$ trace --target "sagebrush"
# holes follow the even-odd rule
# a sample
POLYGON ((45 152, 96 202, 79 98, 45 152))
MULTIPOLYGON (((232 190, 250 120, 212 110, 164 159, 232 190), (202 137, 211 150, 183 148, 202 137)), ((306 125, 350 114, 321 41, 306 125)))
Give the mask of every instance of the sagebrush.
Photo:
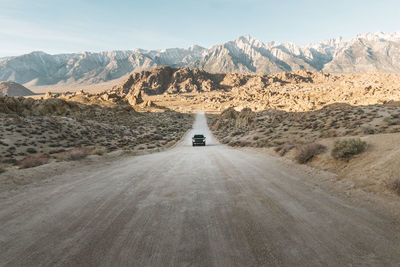
POLYGON ((26 168, 30 168, 38 166, 45 164, 49 162, 50 158, 48 155, 39 155, 35 156, 28 156, 18 162, 18 166, 22 169, 26 168))
POLYGON ((61 153, 57 155, 57 159, 61 160, 70 161, 80 160, 87 157, 89 155, 90 155, 93 150, 93 148, 87 147, 77 147, 61 153))
POLYGON ((393 179, 388 183, 389 190, 390 189, 398 195, 400 196, 400 177, 397 177, 393 179))
POLYGON ((316 143, 310 143, 312 144, 308 144, 302 145, 297 147, 295 158, 296 161, 301 164, 304 164, 311 160, 313 157, 324 152, 327 149, 324 145, 316 143))
POLYGON ((331 152, 332 157, 336 159, 345 159, 361 153, 366 150, 367 144, 367 143, 359 138, 348 138, 350 139, 339 140, 341 141, 336 141, 333 148, 331 152))

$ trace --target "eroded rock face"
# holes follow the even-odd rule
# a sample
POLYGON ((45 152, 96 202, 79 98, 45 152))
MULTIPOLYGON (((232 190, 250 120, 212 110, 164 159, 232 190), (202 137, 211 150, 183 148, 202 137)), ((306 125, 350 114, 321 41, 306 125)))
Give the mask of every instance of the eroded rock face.
POLYGON ((121 95, 127 95, 132 91, 135 95, 140 91, 147 95, 156 95, 166 93, 174 94, 178 93, 197 92, 208 92, 214 90, 230 90, 236 87, 246 86, 250 87, 254 86, 264 88, 271 84, 301 83, 312 82, 312 73, 303 71, 296 73, 281 73, 273 75, 259 74, 220 73, 209 73, 200 69, 178 68, 173 68, 166 66, 157 67, 150 71, 144 71, 131 74, 129 78, 119 85, 113 87, 111 91, 117 92, 121 95))
POLYGON ((209 91, 219 87, 218 85, 220 81, 220 74, 213 74, 197 69, 191 70, 188 68, 173 68, 166 66, 160 66, 162 67, 157 67, 150 71, 144 71, 131 74, 129 78, 121 84, 113 88, 113 91, 126 95, 130 92, 134 92, 135 95, 140 91, 148 95, 154 95, 166 93, 177 93, 196 92, 209 91))

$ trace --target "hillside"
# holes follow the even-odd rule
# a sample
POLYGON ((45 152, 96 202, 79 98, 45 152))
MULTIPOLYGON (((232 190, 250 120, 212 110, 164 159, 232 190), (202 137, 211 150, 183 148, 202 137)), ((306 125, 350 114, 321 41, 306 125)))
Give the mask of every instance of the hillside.
POLYGON ((31 86, 45 86, 51 85, 64 86, 97 84, 118 79, 133 72, 152 69, 157 66, 165 65, 173 67, 182 67, 197 68, 214 73, 227 72, 250 73, 266 73, 291 72, 299 70, 316 71, 323 71, 329 73, 388 72, 400 73, 400 32, 393 33, 370 33, 359 35, 349 40, 338 38, 304 46, 300 46, 290 43, 269 42, 265 43, 248 35, 242 36, 235 40, 214 46, 208 49, 198 46, 192 46, 187 49, 176 48, 159 50, 149 50, 137 49, 121 51, 108 51, 96 53, 87 52, 68 54, 50 55, 43 52, 35 52, 19 56, 0 58, 0 80, 12 81, 31 86))
POLYGON ((34 93, 25 87, 17 83, 13 82, 1 82, 0 80, 0 96, 25 96, 34 95, 34 93))

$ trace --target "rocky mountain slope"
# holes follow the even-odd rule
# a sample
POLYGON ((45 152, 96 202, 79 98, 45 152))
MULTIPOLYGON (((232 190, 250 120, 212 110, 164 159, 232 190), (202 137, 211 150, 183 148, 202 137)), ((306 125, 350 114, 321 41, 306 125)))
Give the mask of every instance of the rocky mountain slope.
POLYGON ((394 72, 400 72, 400 32, 393 33, 380 33, 359 35, 350 40, 345 40, 337 38, 306 46, 300 46, 290 43, 269 42, 265 43, 247 35, 231 41, 207 49, 197 46, 193 46, 187 49, 170 49, 149 51, 140 49, 94 53, 87 52, 70 54, 52 55, 41 52, 37 52, 15 57, 0 58, 0 80, 32 85, 81 84, 94 84, 116 79, 135 71, 148 70, 161 65, 166 65, 174 67, 182 67, 199 68, 209 72, 270 73, 297 71, 295 70, 321 71, 333 73, 350 73, 371 71, 394 72))
POLYGON ((13 82, 0 82, 0 96, 23 96, 34 95, 34 93, 25 87, 17 83, 13 82))
POLYGON ((38 85, 71 84, 75 83, 92 84, 117 79, 133 71, 139 71, 153 68, 160 65, 183 66, 200 58, 205 49, 198 46, 193 46, 188 49, 168 49, 156 51, 148 51, 140 49, 121 51, 111 51, 96 53, 87 52, 70 54, 50 55, 43 52, 34 52, 25 55, 14 57, 10 57, 0 60, 0 80, 18 82, 24 84, 38 85))

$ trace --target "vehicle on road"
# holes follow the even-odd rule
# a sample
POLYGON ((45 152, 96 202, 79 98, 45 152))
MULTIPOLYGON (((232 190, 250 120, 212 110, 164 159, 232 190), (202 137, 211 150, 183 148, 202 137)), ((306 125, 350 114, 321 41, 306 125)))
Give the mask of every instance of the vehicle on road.
POLYGON ((201 146, 205 146, 206 144, 206 137, 204 135, 200 134, 195 134, 193 138, 192 139, 192 146, 196 146, 200 145, 201 146))

